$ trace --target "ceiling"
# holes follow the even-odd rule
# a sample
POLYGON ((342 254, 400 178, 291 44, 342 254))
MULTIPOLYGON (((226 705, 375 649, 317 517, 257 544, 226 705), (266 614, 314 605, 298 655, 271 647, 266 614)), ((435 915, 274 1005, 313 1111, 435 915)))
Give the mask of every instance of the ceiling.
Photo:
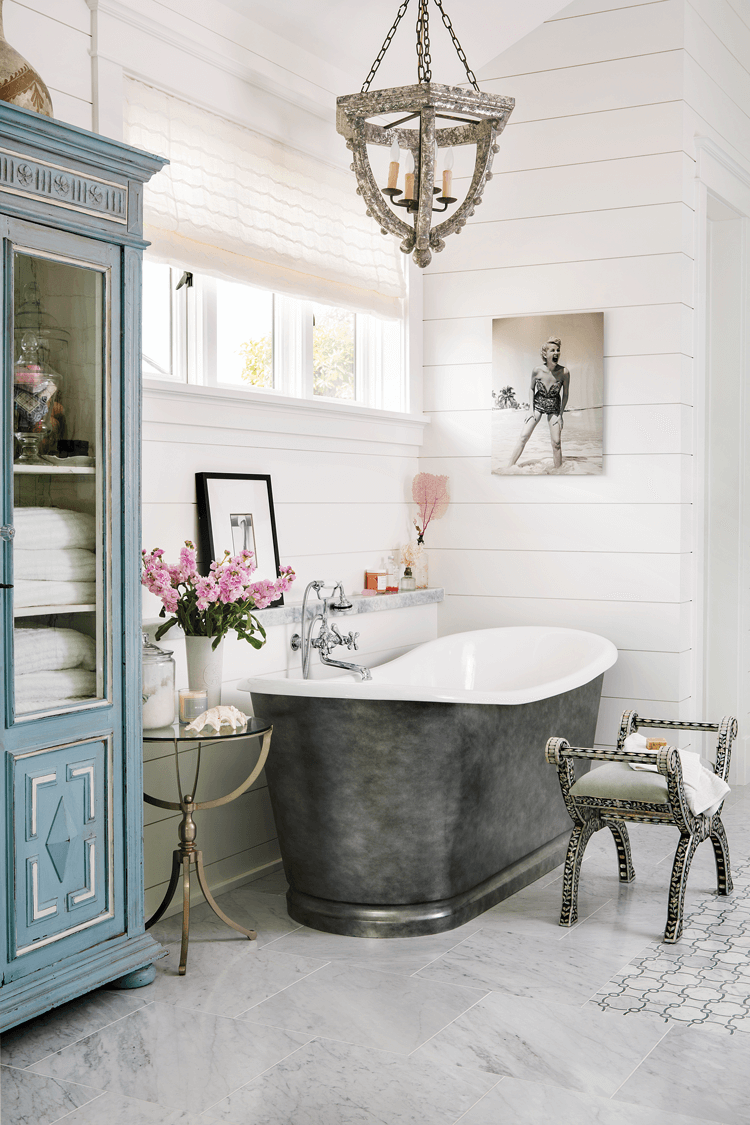
MULTIPOLYGON (((397 13, 398 0, 272 0, 222 0, 225 4, 261 26, 321 60, 321 64, 333 66, 351 76, 353 87, 340 93, 352 92, 361 85, 397 13)), ((556 0, 443 0, 471 66, 480 78, 487 65, 511 45, 568 4, 556 0)), ((417 0, 412 0, 372 88, 416 83, 415 25, 417 12, 417 0)), ((434 80, 449 83, 460 80, 464 73, 434 3, 430 7, 431 56, 434 80)))

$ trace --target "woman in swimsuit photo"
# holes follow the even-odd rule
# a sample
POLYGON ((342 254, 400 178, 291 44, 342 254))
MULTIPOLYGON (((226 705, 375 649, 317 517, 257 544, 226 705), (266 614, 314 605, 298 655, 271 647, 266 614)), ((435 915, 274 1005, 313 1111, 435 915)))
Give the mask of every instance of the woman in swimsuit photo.
POLYGON ((543 364, 532 369, 529 398, 530 407, 517 444, 508 463, 508 468, 516 465, 531 435, 542 418, 546 416, 548 423, 552 448, 554 469, 562 467, 563 462, 561 441, 563 425, 563 416, 569 396, 570 371, 558 363, 561 350, 561 340, 551 336, 542 346, 540 352, 543 364))

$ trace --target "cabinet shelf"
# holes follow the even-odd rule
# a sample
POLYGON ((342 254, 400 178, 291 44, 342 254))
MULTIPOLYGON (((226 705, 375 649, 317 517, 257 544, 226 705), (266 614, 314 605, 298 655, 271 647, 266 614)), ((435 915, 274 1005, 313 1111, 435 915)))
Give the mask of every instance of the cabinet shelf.
POLYGON ((95 466, 62 466, 54 465, 44 466, 38 465, 13 465, 14 474, 25 475, 38 475, 42 476, 53 475, 86 475, 93 476, 96 471, 95 466))
POLYGON ((72 605, 57 605, 22 607, 14 607, 14 618, 19 617, 92 612, 97 608, 95 604, 74 604, 72 605))

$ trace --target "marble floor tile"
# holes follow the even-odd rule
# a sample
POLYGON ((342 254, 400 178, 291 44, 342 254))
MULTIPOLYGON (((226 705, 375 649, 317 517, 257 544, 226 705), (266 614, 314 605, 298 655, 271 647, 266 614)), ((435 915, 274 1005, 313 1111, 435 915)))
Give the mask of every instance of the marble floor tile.
POLYGON ((394 973, 409 975, 426 966, 481 928, 481 916, 464 925, 441 934, 400 939, 373 939, 350 937, 330 934, 304 927, 275 941, 268 949, 319 958, 325 961, 344 961, 394 973))
POLYGON ((209 1110, 211 1118, 235 1125, 406 1125, 451 1125, 497 1081, 495 1076, 436 1066, 380 1051, 319 1039, 308 1044, 293 1055, 209 1110))
MULTIPOLYGON (((532 936, 557 938, 561 936, 559 921, 561 907, 562 883, 559 879, 542 886, 534 883, 479 916, 478 920, 483 928, 491 927, 508 932, 532 936)), ((579 919, 582 920, 600 908, 607 900, 607 894, 591 894, 582 886, 579 895, 579 919)))
MULTIPOLYGON (((253 890, 253 884, 248 884, 217 897, 217 901, 221 908, 231 919, 248 928, 256 930, 258 945, 264 945, 278 937, 295 930, 300 927, 288 916, 285 897, 253 890)), ((218 940, 244 942, 248 940, 217 917, 205 901, 190 910, 190 946, 200 942, 218 940)), ((149 932, 162 944, 171 944, 181 940, 182 914, 178 913, 160 921, 149 932)))
POLYGON ((668 1034, 640 1064, 615 1094, 615 1099, 720 1121, 728 1125, 747 1125, 750 1121, 750 1035, 733 1034, 721 1028, 673 1025, 668 1034))
POLYGON ((65 1125, 210 1125, 210 1119, 206 1116, 198 1116, 187 1111, 171 1109, 145 1101, 124 1097, 118 1094, 104 1093, 91 1102, 70 1114, 65 1120, 65 1125))
POLYGON ((278 869, 253 880, 248 885, 253 891, 273 894, 286 895, 288 888, 288 883, 283 868, 279 867, 278 869))
POLYGON ((419 972, 418 978, 466 986, 580 1006, 598 991, 628 961, 616 950, 600 951, 573 946, 556 940, 534 938, 489 928, 469 937, 419 972))
POLYGON ((348 964, 332 963, 246 1012, 243 1018, 300 1033, 308 1037, 322 1036, 360 1046, 373 1047, 406 1055, 478 1001, 485 993, 483 989, 459 987, 411 977, 405 977, 348 964))
POLYGON ((2 1062, 20 1068, 24 1068, 96 1031, 145 1005, 149 1001, 142 990, 113 990, 99 989, 67 1003, 23 1024, 3 1032, 0 1042, 0 1055, 2 1062))
POLYGON ((295 1050, 310 1037, 274 1028, 269 1028, 155 1002, 34 1065, 32 1071, 60 1080, 78 1082, 123 1095, 198 1114, 295 1050))
POLYGON ((0 1112, 3 1125, 50 1125, 65 1117, 78 1107, 98 1096, 99 1091, 87 1086, 37 1075, 24 1070, 3 1066, 0 1069, 0 1112))
POLYGON ((140 990, 148 999, 227 1016, 236 1016, 325 965, 326 961, 290 953, 274 952, 270 946, 260 946, 246 939, 242 942, 198 942, 189 951, 187 974, 181 977, 178 973, 180 945, 169 946, 169 956, 156 963, 157 974, 154 983, 140 990))
POLYGON ((667 1112, 660 1108, 631 1105, 549 1085, 504 1078, 462 1117, 459 1125, 542 1125, 551 1121, 558 1125, 648 1125, 718 1125, 708 1119, 667 1112))
POLYGON ((667 1025, 659 1017, 599 1012, 497 993, 491 993, 414 1053, 412 1057, 448 1067, 453 1065, 531 1081, 547 1083, 609 1098, 666 1033, 667 1025))

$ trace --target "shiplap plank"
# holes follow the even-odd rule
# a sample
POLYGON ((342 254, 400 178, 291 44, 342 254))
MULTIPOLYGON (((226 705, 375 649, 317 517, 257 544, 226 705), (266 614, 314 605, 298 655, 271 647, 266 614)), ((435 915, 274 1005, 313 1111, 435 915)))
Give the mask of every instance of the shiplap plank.
POLYGON ((506 50, 495 60, 482 66, 483 83, 497 77, 543 72, 550 63, 556 68, 579 67, 609 59, 618 60, 643 54, 646 49, 650 52, 664 52, 681 48, 683 44, 683 4, 678 0, 665 0, 665 3, 592 12, 583 19, 546 22, 506 50))
POLYGON ((446 594, 463 593, 491 596, 502 590, 512 591, 515 597, 542 597, 582 600, 680 603, 685 600, 684 573, 680 555, 668 554, 601 552, 519 551, 511 550, 474 552, 463 548, 448 551, 432 550, 430 554, 430 579, 445 589, 446 594))
MULTIPOLYGON (((491 184, 484 194, 480 218, 482 222, 558 215, 675 203, 683 199, 683 179, 685 155, 677 151, 658 154, 589 162, 583 171, 580 165, 570 164, 534 168, 520 171, 498 172, 497 167, 491 184)), ((470 180, 455 178, 454 185, 466 192, 470 180)))
POLYGON ((593 600, 587 597, 565 598, 553 591, 553 596, 536 596, 522 597, 498 584, 490 596, 479 596, 468 591, 448 595, 439 608, 438 618, 440 635, 474 629, 508 626, 541 625, 587 630, 608 638, 619 648, 641 651, 681 652, 686 647, 681 609, 679 603, 593 600))
POLYGON ((485 91, 517 98, 512 118, 514 123, 591 112, 593 108, 601 111, 678 100, 682 98, 683 64, 682 50, 674 49, 629 58, 591 63, 566 70, 549 69, 533 74, 502 76, 483 84, 485 91))
POLYGON ((526 315, 549 311, 574 312, 631 305, 689 303, 693 296, 684 256, 678 253, 571 263, 558 263, 542 266, 513 266, 503 269, 469 270, 450 274, 428 273, 424 279, 424 306, 426 320, 471 316, 526 315))
POLYGON ((599 259, 610 259, 681 252, 692 256, 692 223, 687 221, 689 214, 683 202, 651 206, 611 209, 562 215, 553 214, 528 218, 486 222, 482 210, 468 223, 458 242, 452 243, 450 259, 437 259, 429 276, 436 276, 443 272, 484 270, 495 268, 542 266, 558 263, 568 264, 599 259))
MULTIPOLYGON (((420 464, 424 471, 448 476, 451 503, 524 504, 532 508, 538 504, 555 502, 561 505, 589 503, 597 505, 658 504, 676 504, 689 502, 692 492, 692 458, 684 454, 653 454, 608 456, 604 453, 604 471, 601 475, 548 477, 542 488, 538 486, 540 478, 493 475, 490 470, 490 457, 424 457, 420 464)), ((502 520, 502 507, 498 507, 497 519, 502 520)))
POLYGON ((569 552, 620 552, 626 555, 648 552, 677 554, 689 550, 689 505, 638 504, 600 505, 552 502, 546 504, 476 503, 451 504, 444 516, 429 526, 430 549, 489 551, 495 550, 569 552))
POLYGON ((90 51, 91 41, 90 34, 58 21, 51 23, 47 14, 16 4, 6 6, 4 23, 6 38, 36 69, 48 86, 71 96, 90 103, 92 99, 92 84, 90 51))
POLYGON ((500 149, 493 164, 493 171, 499 174, 510 172, 552 167, 586 165, 591 163, 675 152, 681 148, 682 103, 678 100, 610 109, 598 107, 595 98, 587 109, 571 116, 557 117, 553 111, 541 120, 521 121, 512 116, 500 139, 500 149))
POLYGON ((558 13, 548 19, 546 23, 552 23, 567 19, 571 19, 613 9, 622 9, 635 8, 650 4, 661 4, 666 0, 575 0, 571 4, 565 7, 558 13))
POLYGON ((90 36, 91 28, 91 13, 86 0, 5 0, 4 11, 6 33, 16 18, 15 9, 26 9, 35 14, 43 16, 90 36))

